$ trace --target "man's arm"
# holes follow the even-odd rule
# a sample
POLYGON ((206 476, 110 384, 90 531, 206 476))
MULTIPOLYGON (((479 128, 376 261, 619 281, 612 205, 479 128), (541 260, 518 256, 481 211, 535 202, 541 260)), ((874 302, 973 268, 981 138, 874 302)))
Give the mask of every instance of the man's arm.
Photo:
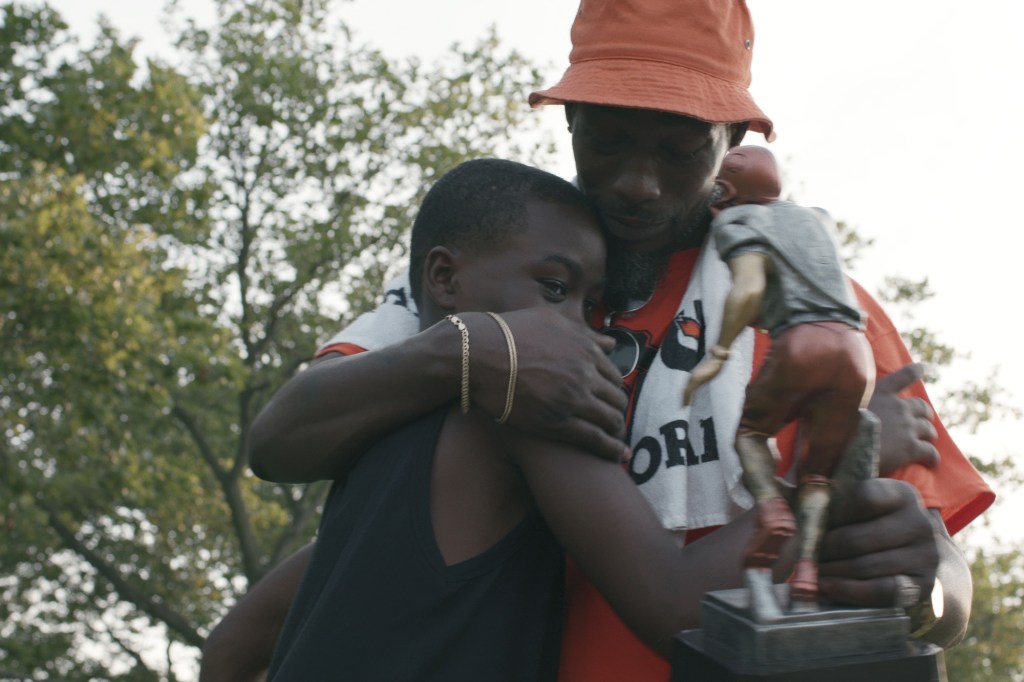
MULTIPOLYGON (((882 426, 880 456, 880 474, 886 476, 913 463, 919 463, 933 471, 942 465, 939 452, 933 442, 938 434, 933 422, 935 416, 928 402, 922 398, 901 397, 900 392, 921 379, 924 367, 919 364, 909 364, 879 380, 869 406, 880 418, 882 426)), ((970 616, 973 588, 969 565, 963 553, 950 536, 939 509, 929 509, 939 556, 938 576, 941 587, 944 606, 942 617, 922 637, 945 648, 958 644, 964 637, 970 616)), ((951 460, 945 463, 948 468, 955 463, 951 460)))
POLYGON ((277 566, 247 592, 210 633, 203 645, 199 682, 257 682, 263 679, 269 667, 275 646, 289 610, 315 546, 311 542, 277 566))
MULTIPOLYGON (((388 348, 348 357, 330 357, 319 360, 284 385, 254 420, 250 437, 251 469, 267 480, 299 482, 342 477, 366 446, 393 428, 458 398, 461 372, 461 339, 455 326, 445 321, 388 348)), ((620 388, 621 380, 605 353, 613 341, 545 309, 536 308, 503 315, 517 340, 518 374, 511 424, 528 432, 574 444, 586 450, 617 461, 628 454, 622 440, 626 398, 620 388)), ((497 324, 483 313, 466 313, 461 316, 470 331, 470 396, 472 403, 494 417, 504 409, 509 370, 507 344, 497 324)))
POLYGON ((969 623, 973 592, 973 585, 969 564, 963 552, 954 542, 949 534, 938 510, 930 509, 930 515, 936 539, 940 559, 937 575, 942 591, 943 611, 941 615, 933 627, 923 634, 922 638, 932 642, 944 648, 955 646, 963 640, 969 623))
POLYGON ((838 601, 873 606, 886 606, 894 604, 895 575, 908 575, 920 587, 922 597, 927 600, 933 587, 927 576, 937 577, 943 589, 944 610, 932 628, 923 634, 923 638, 944 647, 953 646, 962 640, 969 621, 972 591, 970 569, 965 557, 949 536, 938 510, 928 509, 923 517, 929 524, 930 543, 923 542, 925 529, 920 526, 922 505, 917 491, 907 483, 893 479, 872 479, 861 484, 856 498, 850 498, 838 515, 836 528, 827 534, 821 549, 821 587, 824 592, 838 601), (888 508, 891 512, 880 517, 877 509, 888 508))
MULTIPOLYGON (((748 513, 714 533, 680 549, 673 534, 663 529, 646 501, 621 467, 561 446, 526 441, 512 436, 508 439, 512 456, 523 472, 532 493, 548 524, 580 567, 634 633, 667 658, 672 637, 677 631, 700 626, 700 600, 707 591, 742 586, 742 553, 754 529, 754 514, 748 513)), ((844 525, 828 533, 823 551, 823 589, 828 596, 846 596, 851 604, 895 603, 894 574, 909 575, 925 594, 933 584, 938 557, 930 523, 911 486, 900 481, 874 478, 859 485, 850 495, 857 514, 849 520, 857 526, 853 532, 844 525), (839 550, 844 570, 828 572, 825 567, 836 561, 834 553, 839 550), (861 540, 856 544, 845 543, 843 538, 852 534, 861 540), (871 590, 857 589, 869 582, 871 590)), ((792 566, 780 561, 776 566, 776 580, 784 580, 792 566)))

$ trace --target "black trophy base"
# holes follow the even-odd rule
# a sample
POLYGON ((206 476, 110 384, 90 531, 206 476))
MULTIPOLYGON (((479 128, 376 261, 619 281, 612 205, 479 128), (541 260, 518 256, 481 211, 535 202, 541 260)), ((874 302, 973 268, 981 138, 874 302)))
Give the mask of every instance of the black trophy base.
POLYGON ((941 648, 934 645, 914 640, 908 641, 904 652, 898 655, 888 654, 880 656, 863 655, 847 658, 817 660, 803 666, 794 663, 767 665, 718 660, 706 652, 702 645, 703 634, 701 630, 689 630, 678 634, 673 643, 671 682, 887 682, 891 680, 901 682, 947 682, 941 648))
MULTIPOLYGON (((819 682, 852 682, 897 680, 901 682, 946 682, 942 648, 907 637, 909 621, 900 609, 867 609, 827 608, 811 613, 786 615, 780 621, 767 624, 752 622, 747 606, 746 589, 708 593, 702 604, 703 629, 680 632, 674 640, 672 658, 673 682, 819 682)), ((782 603, 786 603, 785 586, 779 586, 782 603)))

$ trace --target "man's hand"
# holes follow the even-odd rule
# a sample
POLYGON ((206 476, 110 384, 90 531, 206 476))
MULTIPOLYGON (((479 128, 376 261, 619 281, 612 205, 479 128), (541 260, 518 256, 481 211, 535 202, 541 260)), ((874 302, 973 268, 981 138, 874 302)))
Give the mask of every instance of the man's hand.
POLYGON ((929 467, 938 466, 940 456, 933 442, 938 435, 932 422, 934 413, 926 401, 915 397, 903 398, 899 393, 920 379, 924 372, 924 366, 914 362, 878 380, 868 407, 881 421, 879 464, 879 474, 884 476, 908 464, 917 462, 929 467))
POLYGON ((821 587, 823 594, 840 603, 865 606, 891 606, 899 604, 900 576, 906 576, 918 589, 919 598, 929 595, 935 579, 939 561, 939 554, 931 521, 915 489, 905 482, 893 479, 869 479, 858 484, 851 492, 841 509, 834 510, 832 517, 833 527, 826 533, 821 547, 820 562, 821 587))
MULTIPOLYGON (((603 458, 618 462, 628 459, 630 452, 624 441, 627 397, 622 387, 622 378, 606 354, 614 345, 614 341, 549 309, 531 308, 502 314, 514 337, 518 359, 518 372, 509 424, 539 438, 566 443, 603 458)), ((470 325, 471 347, 470 355, 471 401, 495 418, 504 411, 509 377, 509 360, 506 342, 495 322, 486 316, 465 314, 461 317, 470 325)))

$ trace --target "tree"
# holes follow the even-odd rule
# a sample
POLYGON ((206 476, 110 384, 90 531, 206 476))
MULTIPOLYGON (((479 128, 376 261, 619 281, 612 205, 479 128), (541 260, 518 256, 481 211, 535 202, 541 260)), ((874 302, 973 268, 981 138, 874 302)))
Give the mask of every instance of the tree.
POLYGON ((971 562, 974 591, 971 620, 965 640, 962 644, 946 652, 946 666, 949 679, 967 682, 986 680, 1024 680, 1024 654, 1021 650, 1019 634, 1024 625, 1024 562, 1021 558, 1024 547, 1019 545, 1014 547, 994 549, 977 548, 972 553, 971 562))
POLYGON ((517 54, 503 50, 493 32, 471 49, 456 47, 436 65, 393 61, 357 43, 352 33, 332 17, 329 0, 221 0, 216 27, 180 22, 177 62, 136 64, 133 43, 103 24, 96 44, 81 50, 57 14, 47 7, 9 4, 0 7, 0 411, 0 523, 6 534, 0 549, 0 673, 68 679, 169 680, 191 677, 187 658, 238 593, 311 535, 324 488, 270 485, 248 473, 245 444, 250 421, 263 402, 308 359, 315 345, 369 303, 401 255, 415 205, 434 178, 465 158, 491 154, 543 163, 545 142, 512 143, 511 131, 531 128, 523 95, 538 84, 538 73, 517 54))
MULTIPOLYGON (((979 535, 991 535, 990 513, 977 521, 957 536, 958 545, 966 551, 970 563, 974 589, 970 623, 963 643, 945 652, 947 675, 950 680, 973 682, 988 680, 1024 680, 1024 651, 1021 647, 1019 634, 1024 626, 1021 606, 1024 599, 1024 547, 1017 543, 1004 546, 978 540, 979 535)), ((973 380, 938 392, 933 400, 948 429, 975 432, 982 424, 996 418, 1019 419, 1021 411, 1010 404, 1006 388, 999 384, 993 370, 983 381, 973 380)), ((914 325, 913 307, 935 296, 927 280, 915 281, 892 277, 885 281, 880 298, 892 305, 905 321, 903 336, 915 357, 929 364, 928 381, 938 382, 941 369, 951 366, 963 356, 953 348, 941 342, 935 333, 926 328, 914 325)), ((1013 495, 1022 485, 1022 471, 1013 458, 988 452, 989 458, 968 455, 977 468, 991 481, 1000 481, 1003 495, 1013 495)))
MULTIPOLYGON (((994 508, 956 536, 957 545, 964 550, 970 563, 974 587, 970 622, 963 643, 945 652, 948 680, 968 682, 1024 680, 1024 650, 1020 646, 1021 617, 1020 607, 1024 592, 1024 548, 1018 544, 992 547, 990 531, 994 508)), ((971 380, 951 386, 942 382, 942 371, 965 359, 966 355, 942 341, 934 331, 916 324, 915 309, 935 296, 927 278, 915 281, 900 277, 886 277, 878 294, 890 314, 899 320, 903 338, 914 358, 928 366, 925 378, 936 409, 946 426, 955 436, 957 431, 974 433, 981 425, 994 419, 1020 419, 1021 411, 1011 403, 1007 389, 998 382, 998 373, 994 369, 982 380, 971 380)), ((985 458, 965 453, 987 480, 1000 483, 1000 496, 1014 496, 1024 481, 1024 473, 1012 457, 989 452, 985 458)), ((838 226, 845 262, 851 268, 871 242, 861 237, 850 225, 840 222, 838 226)))

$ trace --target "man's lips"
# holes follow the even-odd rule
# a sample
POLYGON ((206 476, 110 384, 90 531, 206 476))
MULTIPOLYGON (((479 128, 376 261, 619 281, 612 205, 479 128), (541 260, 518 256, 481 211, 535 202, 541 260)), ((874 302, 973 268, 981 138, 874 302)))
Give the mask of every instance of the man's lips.
POLYGON ((662 226, 667 222, 663 219, 644 216, 633 216, 611 213, 607 213, 606 218, 610 221, 634 230, 645 231, 662 226))
POLYGON ((606 213, 605 218, 611 231, 620 233, 620 237, 627 237, 621 232, 625 231, 644 235, 664 229, 668 221, 647 216, 637 216, 612 213, 606 213))

